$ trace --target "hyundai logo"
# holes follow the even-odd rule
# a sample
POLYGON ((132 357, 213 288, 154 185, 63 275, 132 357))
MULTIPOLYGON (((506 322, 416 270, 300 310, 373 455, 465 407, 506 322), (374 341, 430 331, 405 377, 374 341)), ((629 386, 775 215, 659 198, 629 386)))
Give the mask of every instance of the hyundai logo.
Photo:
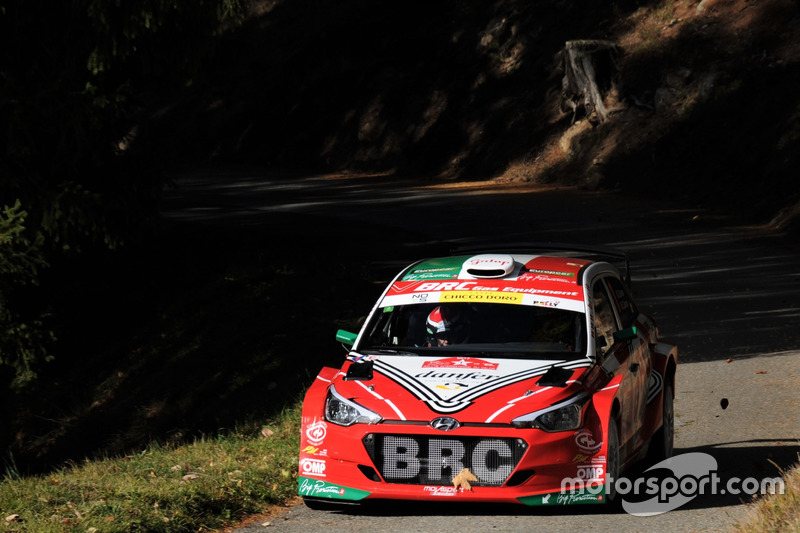
POLYGON ((450 417, 440 417, 432 420, 430 424, 432 428, 443 431, 450 431, 459 428, 461 424, 455 419, 450 417))

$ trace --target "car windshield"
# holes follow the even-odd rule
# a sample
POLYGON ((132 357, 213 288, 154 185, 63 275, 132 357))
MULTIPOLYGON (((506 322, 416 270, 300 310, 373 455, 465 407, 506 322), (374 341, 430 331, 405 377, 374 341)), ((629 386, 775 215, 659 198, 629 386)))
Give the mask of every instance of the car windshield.
POLYGON ((495 303, 449 303, 445 304, 422 304, 390 306, 378 309, 368 324, 357 350, 362 353, 405 355, 430 355, 434 352, 441 352, 502 358, 550 357, 569 360, 584 357, 586 350, 584 314, 556 308, 495 303))

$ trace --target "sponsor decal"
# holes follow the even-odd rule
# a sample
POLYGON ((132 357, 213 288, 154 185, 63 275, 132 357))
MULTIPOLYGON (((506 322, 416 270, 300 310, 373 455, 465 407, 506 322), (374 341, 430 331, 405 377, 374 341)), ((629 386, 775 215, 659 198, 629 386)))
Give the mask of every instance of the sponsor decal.
POLYGON ((551 270, 539 269, 532 269, 528 271, 529 273, 538 274, 549 276, 559 276, 571 278, 575 278, 575 273, 551 270))
POLYGON ((530 303, 535 306, 545 307, 556 308, 559 306, 559 302, 557 301, 534 300, 530 303))
POLYGON ((424 486, 422 491, 429 495, 434 496, 451 497, 456 495, 457 491, 456 487, 452 486, 424 486))
POLYGON ((307 427, 305 434, 307 439, 312 445, 317 446, 321 444, 324 440, 326 436, 327 432, 327 424, 323 421, 317 421, 307 427))
POLYGON ((493 292, 478 292, 474 291, 461 291, 443 292, 440 297, 440 302, 476 302, 499 303, 522 304, 522 294, 515 293, 493 292))
POLYGON ((301 473, 304 475, 319 477, 325 477, 326 464, 325 460, 317 459, 303 458, 299 464, 301 473))
POLYGON ((601 503, 604 499, 604 494, 594 494, 588 493, 586 494, 559 494, 557 498, 557 503, 564 505, 587 503, 601 503))
POLYGON ((408 281, 429 280, 438 279, 457 278, 460 267, 443 267, 441 268, 433 268, 417 269, 404 276, 403 280, 408 281))
POLYGON ((521 497, 517 499, 522 503, 531 506, 550 505, 592 504, 604 503, 605 499, 603 492, 588 492, 574 492, 570 493, 556 492, 539 495, 521 497))
POLYGON ((346 489, 320 480, 313 480, 301 477, 299 480, 299 494, 305 496, 321 496, 326 495, 330 497, 345 496, 346 489))
MULTIPOLYGON (((506 360, 495 369, 483 368, 442 368, 434 366, 438 360, 428 361, 418 358, 383 356, 375 359, 375 370, 394 381, 421 400, 427 402, 434 411, 445 414, 456 412, 467 407, 477 398, 509 385, 544 374, 553 365, 571 369, 590 366, 590 362, 586 360, 568 362, 547 360, 506 360), (435 363, 424 367, 426 363, 435 363)), ((484 362, 495 364, 490 361, 484 362)))
POLYGON ((468 387, 468 385, 464 383, 457 383, 449 382, 444 384, 436 385, 436 389, 451 391, 455 391, 464 388, 468 387))
POLYGON ((420 281, 410 281, 406 282, 395 282, 390 290, 390 294, 400 294, 416 290, 423 283, 420 281))
POLYGON ((414 377, 424 382, 430 383, 437 388, 445 388, 445 390, 456 390, 452 388, 455 384, 459 388, 466 388, 476 383, 483 383, 493 380, 500 379, 500 376, 487 374, 478 371, 470 372, 438 372, 431 370, 426 372, 418 373, 414 377), (457 382, 451 381, 456 380, 457 382))
POLYGON ((497 370, 499 363, 490 362, 481 359, 464 357, 452 357, 450 358, 440 359, 432 361, 426 361, 422 364, 422 368, 462 368, 488 370, 497 370))
POLYGON ((505 258, 495 257, 477 257, 470 260, 466 263, 471 266, 479 266, 484 265, 496 267, 509 265, 513 262, 505 258))
POLYGON ((353 488, 340 486, 318 479, 311 479, 301 476, 298 480, 298 494, 302 496, 310 497, 354 500, 361 500, 370 495, 370 492, 353 488))
POLYGON ((580 290, 553 290, 521 285, 515 281, 507 282, 503 281, 495 282, 491 285, 482 285, 474 281, 429 282, 415 281, 404 281, 394 283, 380 304, 382 308, 395 305, 406 305, 427 302, 458 302, 503 303, 533 305, 530 300, 510 295, 526 295, 539 296, 535 299, 541 306, 546 301, 562 300, 560 306, 574 311, 583 312, 583 301, 580 290), (580 302, 579 306, 573 305, 580 302))
POLYGON ((327 456, 327 449, 321 449, 317 447, 309 445, 302 449, 301 452, 309 455, 318 456, 327 456))
POLYGON ((478 282, 472 281, 459 282, 433 282, 423 283, 413 290, 417 292, 459 291, 484 291, 496 291, 500 289, 497 287, 487 287, 479 286, 478 282))
POLYGON ((575 432, 575 442, 581 452, 587 454, 592 455, 598 451, 602 445, 602 441, 596 441, 591 430, 585 428, 575 432))
POLYGON ((600 464, 584 464, 577 466, 576 477, 585 481, 585 482, 594 481, 602 481, 604 474, 604 465, 600 464))
POLYGON ((531 282, 535 281, 544 282, 552 282, 573 284, 576 282, 571 279, 566 279, 562 277, 558 277, 540 274, 535 274, 525 273, 518 277, 519 281, 531 282))

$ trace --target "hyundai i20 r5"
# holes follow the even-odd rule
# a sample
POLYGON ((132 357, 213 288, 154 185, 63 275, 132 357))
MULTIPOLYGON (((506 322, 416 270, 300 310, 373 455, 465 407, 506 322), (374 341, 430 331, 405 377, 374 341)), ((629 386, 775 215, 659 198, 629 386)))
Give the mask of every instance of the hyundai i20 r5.
POLYGON ((384 291, 357 335, 340 330, 336 337, 350 348, 342 368, 323 368, 307 392, 303 405, 299 469, 299 493, 308 504, 384 499, 510 502, 532 505, 603 503, 614 498, 614 481, 626 467, 649 453, 657 459, 671 456, 673 445, 673 402, 677 347, 659 340, 656 323, 637 308, 616 266, 604 261, 513 252, 455 256, 418 261, 400 273, 384 291))

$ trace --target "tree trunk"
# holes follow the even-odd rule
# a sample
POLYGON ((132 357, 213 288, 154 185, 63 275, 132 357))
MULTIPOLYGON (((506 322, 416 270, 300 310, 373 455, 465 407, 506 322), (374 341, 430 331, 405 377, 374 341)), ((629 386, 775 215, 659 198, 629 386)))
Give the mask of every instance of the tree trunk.
POLYGON ((594 112, 600 122, 606 121, 608 114, 608 109, 605 104, 605 100, 609 93, 617 88, 618 74, 616 59, 619 50, 614 42, 599 40, 575 40, 566 42, 564 54, 564 76, 562 82, 562 92, 564 108, 573 110, 573 121, 579 107, 583 106, 587 117, 594 112))

